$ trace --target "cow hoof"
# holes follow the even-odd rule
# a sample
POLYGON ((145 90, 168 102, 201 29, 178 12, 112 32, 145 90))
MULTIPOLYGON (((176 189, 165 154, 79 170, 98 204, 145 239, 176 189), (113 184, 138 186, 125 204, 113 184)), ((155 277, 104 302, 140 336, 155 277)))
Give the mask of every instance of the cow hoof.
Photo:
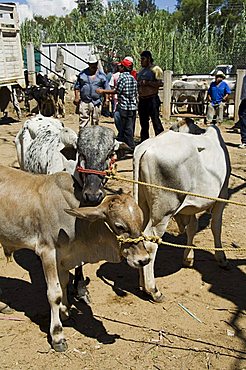
POLYGON ((89 292, 86 294, 81 296, 77 296, 77 297, 79 301, 83 301, 88 305, 92 304, 91 303, 91 298, 89 292))
POLYGON ((194 259, 192 258, 189 259, 189 258, 185 260, 183 260, 183 266, 187 268, 192 268, 193 267, 194 259))
POLYGON ((162 303, 165 299, 164 295, 160 292, 156 293, 151 293, 152 300, 156 303, 162 303))
POLYGON ((57 352, 63 352, 67 350, 68 346, 66 340, 67 339, 63 339, 58 342, 56 343, 53 342, 52 345, 53 349, 57 352))
POLYGON ((12 314, 14 311, 14 309, 10 308, 7 304, 0 302, 0 313, 5 314, 12 314))
POLYGON ((78 289, 76 297, 79 301, 83 301, 88 305, 92 304, 91 303, 91 298, 89 292, 86 288, 81 288, 83 289, 78 289))

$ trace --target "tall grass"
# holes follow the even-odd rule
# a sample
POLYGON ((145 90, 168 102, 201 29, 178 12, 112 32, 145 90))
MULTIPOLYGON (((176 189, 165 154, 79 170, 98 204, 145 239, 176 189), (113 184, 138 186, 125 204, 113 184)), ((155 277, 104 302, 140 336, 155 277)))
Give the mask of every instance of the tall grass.
POLYGON ((43 42, 92 42, 98 49, 103 60, 109 60, 115 57, 121 58, 127 55, 132 55, 136 61, 136 67, 139 68, 139 53, 143 50, 151 50, 156 64, 160 65, 164 69, 174 69, 174 73, 207 73, 217 64, 225 63, 232 64, 235 59, 235 55, 240 52, 240 42, 246 44, 246 22, 245 11, 242 15, 241 20, 234 29, 228 31, 226 23, 220 31, 215 27, 209 29, 209 41, 206 45, 205 29, 201 27, 200 31, 195 34, 192 25, 177 26, 173 21, 173 16, 164 11, 157 11, 141 16, 136 13, 132 0, 115 0, 107 11, 103 11, 98 8, 96 13, 91 11, 86 17, 81 17, 76 9, 67 17, 54 17, 43 26, 34 21, 25 21, 21 27, 21 35, 23 47, 31 40, 37 48, 43 42))

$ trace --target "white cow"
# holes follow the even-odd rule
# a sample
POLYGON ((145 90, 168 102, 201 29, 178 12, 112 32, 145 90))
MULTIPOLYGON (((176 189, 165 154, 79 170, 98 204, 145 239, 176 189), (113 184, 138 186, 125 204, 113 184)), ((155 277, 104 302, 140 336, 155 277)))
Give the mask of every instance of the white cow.
POLYGON ((70 160, 66 158, 62 151, 65 148, 73 148, 76 152, 78 136, 71 128, 64 128, 62 122, 57 119, 50 117, 45 117, 40 114, 27 120, 17 134, 15 141, 18 161, 21 169, 29 172, 49 174, 65 170, 70 173, 74 173, 77 161, 74 159, 70 160))
POLYGON ((173 88, 172 97, 172 102, 177 104, 172 105, 172 113, 178 113, 178 107, 183 105, 188 102, 188 111, 191 112, 191 108, 194 114, 204 114, 204 107, 208 86, 207 81, 191 81, 177 80, 173 81, 172 88, 173 88))
POLYGON ((149 255, 141 241, 136 244, 128 243, 122 247, 116 237, 122 235, 135 238, 141 236, 143 216, 140 209, 129 194, 116 195, 107 197, 99 206, 78 208, 80 203, 81 189, 74 178, 67 173, 62 172, 51 175, 36 175, 0 165, 0 242, 7 257, 17 250, 24 248, 34 251, 41 259, 47 286, 47 294, 51 310, 50 334, 52 339, 52 346, 57 351, 65 351, 67 347, 60 318, 67 318, 68 314, 67 287, 69 280, 69 271, 82 261, 89 263, 96 263, 103 260, 111 262, 120 262, 124 256, 131 267, 138 268, 149 262, 149 255))
MULTIPOLYGON (((170 131, 166 132, 144 142, 137 147, 134 153, 134 178, 141 181, 214 197, 227 198, 228 181, 230 172, 230 165, 229 156, 224 142, 218 128, 214 126, 209 126, 204 134, 199 135, 170 131)), ((186 195, 179 194, 140 185, 135 185, 134 191, 136 200, 144 212, 144 235, 155 235, 162 237, 166 230, 167 225, 171 217, 175 217, 181 232, 187 231, 187 245, 192 245, 194 236, 197 230, 196 213, 206 210, 210 210, 212 214, 211 226, 214 238, 215 247, 221 248, 221 234, 223 203, 186 195)), ((154 276, 154 261, 158 246, 154 243, 145 242, 151 257, 151 263, 142 269, 140 277, 140 285, 156 301, 162 301, 162 293, 156 288, 154 276)), ((193 266, 194 251, 186 248, 183 261, 185 266, 193 266)), ((224 252, 216 250, 215 258, 222 267, 227 264, 224 252)))

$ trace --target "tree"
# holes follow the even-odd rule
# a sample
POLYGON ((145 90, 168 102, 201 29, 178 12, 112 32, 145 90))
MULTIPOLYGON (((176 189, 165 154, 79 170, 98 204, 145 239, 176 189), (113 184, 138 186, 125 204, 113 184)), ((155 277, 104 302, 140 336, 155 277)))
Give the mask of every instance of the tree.
POLYGON ((78 4, 78 9, 81 15, 84 16, 85 16, 87 12, 92 10, 93 8, 93 2, 95 1, 91 0, 76 0, 78 1, 74 1, 78 4))
POLYGON ((137 8, 140 15, 141 15, 152 12, 152 11, 156 11, 157 8, 156 7, 155 0, 139 0, 138 3, 137 8))

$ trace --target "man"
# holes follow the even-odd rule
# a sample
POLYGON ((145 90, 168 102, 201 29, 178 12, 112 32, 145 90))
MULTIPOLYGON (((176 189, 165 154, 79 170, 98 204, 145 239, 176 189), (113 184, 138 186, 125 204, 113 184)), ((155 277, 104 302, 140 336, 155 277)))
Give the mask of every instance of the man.
POLYGON ((246 149, 246 74, 243 79, 243 81, 241 93, 241 102, 239 106, 239 110, 238 114, 239 114, 240 125, 241 143, 239 146, 240 149, 246 149))
POLYGON ((137 81, 137 71, 134 69, 133 68, 134 61, 132 57, 131 56, 127 56, 123 59, 126 60, 127 60, 131 62, 132 64, 131 71, 130 69, 130 73, 137 81))
POLYGON ((225 81, 222 81, 225 79, 225 75, 222 71, 218 71, 215 76, 215 81, 212 81, 208 90, 208 99, 209 105, 208 105, 206 121, 207 124, 211 124, 215 114, 217 118, 218 116, 217 122, 222 124, 223 120, 223 116, 225 104, 224 103, 226 102, 228 97, 231 92, 231 91, 228 85, 225 81))
POLYGON ((117 109, 120 115, 120 124, 119 129, 118 140, 126 143, 130 148, 132 153, 135 147, 134 138, 134 128, 136 115, 137 105, 137 83, 133 76, 130 73, 132 66, 132 62, 126 59, 121 61, 121 68, 119 77, 117 81, 115 89, 109 90, 101 89, 97 89, 97 93, 104 94, 102 93, 111 94, 117 94, 118 100, 118 104, 117 109))
POLYGON ((141 54, 141 64, 142 68, 137 76, 139 97, 138 111, 139 115, 141 130, 141 142, 149 138, 149 119, 151 118, 154 130, 156 136, 164 130, 162 124, 159 117, 160 104, 160 100, 158 94, 159 87, 163 85, 162 78, 163 80, 163 72, 160 67, 153 65, 153 60, 152 55, 150 51, 143 51, 141 54))
POLYGON ((99 88, 104 88, 108 89, 109 87, 106 76, 103 72, 98 69, 98 61, 95 55, 91 55, 87 63, 88 63, 89 67, 81 71, 78 76, 74 89, 75 95, 74 104, 77 105, 79 104, 79 119, 80 127, 84 127, 91 123, 91 125, 98 125, 100 116, 102 101, 102 97, 95 91, 99 88))

